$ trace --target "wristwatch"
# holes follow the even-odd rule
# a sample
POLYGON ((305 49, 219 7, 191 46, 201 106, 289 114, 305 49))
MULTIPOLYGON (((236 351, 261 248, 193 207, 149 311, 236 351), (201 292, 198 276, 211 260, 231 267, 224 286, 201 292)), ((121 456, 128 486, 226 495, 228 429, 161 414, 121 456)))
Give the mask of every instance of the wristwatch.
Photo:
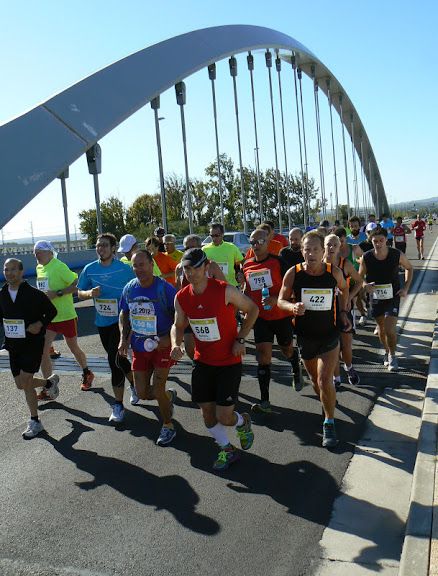
POLYGON ((235 338, 237 339, 235 340, 241 344, 245 344, 245 339, 243 338, 235 338))
POLYGON ((61 290, 57 290, 56 294, 59 298, 60 297, 64 295, 63 290, 59 289, 61 290))

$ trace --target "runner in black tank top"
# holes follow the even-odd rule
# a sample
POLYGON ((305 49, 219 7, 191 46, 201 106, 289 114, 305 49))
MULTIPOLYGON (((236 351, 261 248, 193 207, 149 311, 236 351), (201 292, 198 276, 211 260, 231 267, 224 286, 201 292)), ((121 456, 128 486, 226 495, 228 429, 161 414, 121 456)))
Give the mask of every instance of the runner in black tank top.
MULTIPOLYGON (((334 234, 330 234, 325 239, 325 250, 324 261, 333 265, 337 265, 341 270, 346 281, 348 294, 347 313, 351 324, 351 328, 345 329, 341 326, 340 340, 341 356, 344 363, 344 368, 347 374, 349 384, 354 386, 360 384, 360 378, 353 366, 352 343, 355 332, 354 325, 354 298, 361 288, 362 284, 362 280, 352 263, 345 258, 339 256, 339 251, 341 244, 339 237, 334 234)), ((341 384, 339 361, 336 366, 334 380, 337 391, 341 384)))
POLYGON ((405 255, 397 250, 386 246, 387 233, 385 229, 375 229, 370 234, 374 249, 364 254, 359 271, 362 278, 366 278, 365 287, 371 296, 372 314, 377 321, 379 338, 385 349, 384 364, 390 372, 398 369, 398 363, 395 355, 397 340, 396 326, 400 301, 400 297, 406 296, 412 281, 413 272, 411 264, 405 255), (405 269, 405 282, 404 287, 400 289, 399 272, 399 265, 405 269))
POLYGON ((336 393, 333 381, 334 369, 339 357, 339 321, 348 328, 349 322, 346 313, 348 295, 346 289, 346 283, 342 273, 337 267, 333 267, 322 262, 324 254, 324 238, 314 230, 303 235, 302 250, 305 262, 290 269, 285 275, 277 306, 295 314, 295 323, 301 355, 312 382, 316 394, 320 397, 325 415, 323 427, 323 447, 336 447, 337 440, 334 422, 334 413, 336 402, 336 393), (341 308, 337 306, 336 287, 340 290, 341 308))

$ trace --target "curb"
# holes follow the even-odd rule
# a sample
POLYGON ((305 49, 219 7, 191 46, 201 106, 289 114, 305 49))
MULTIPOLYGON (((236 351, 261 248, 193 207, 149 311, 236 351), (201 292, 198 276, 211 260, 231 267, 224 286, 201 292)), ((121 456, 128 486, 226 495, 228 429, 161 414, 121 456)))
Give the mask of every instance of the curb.
MULTIPOLYGON (((437 459, 438 429, 438 317, 435 322, 430 355, 430 363, 424 398, 420 431, 418 439, 417 454, 413 475, 408 518, 406 525, 405 535, 400 563, 399 576, 426 576, 438 573, 438 541, 433 538, 438 533, 438 518, 434 519, 434 508, 437 459)), ((420 276, 415 284, 415 294, 424 280, 427 268, 423 268, 420 276)), ((429 253, 433 254, 437 244, 438 238, 429 253)))

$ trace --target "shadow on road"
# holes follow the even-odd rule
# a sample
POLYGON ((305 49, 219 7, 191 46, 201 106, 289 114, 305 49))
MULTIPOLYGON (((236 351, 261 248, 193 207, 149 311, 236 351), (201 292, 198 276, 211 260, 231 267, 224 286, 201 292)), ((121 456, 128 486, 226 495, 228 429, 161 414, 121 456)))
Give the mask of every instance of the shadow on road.
POLYGON ((130 463, 112 457, 104 456, 92 451, 74 448, 82 433, 94 430, 90 427, 73 419, 66 419, 72 426, 72 431, 59 441, 46 435, 45 439, 65 458, 75 464, 77 468, 93 476, 93 481, 75 483, 82 490, 92 490, 105 484, 128 498, 146 506, 153 506, 157 511, 163 509, 169 511, 179 523, 194 532, 210 536, 219 532, 221 526, 214 520, 196 512, 196 506, 199 502, 199 497, 186 480, 180 476, 174 475, 160 477, 130 463))

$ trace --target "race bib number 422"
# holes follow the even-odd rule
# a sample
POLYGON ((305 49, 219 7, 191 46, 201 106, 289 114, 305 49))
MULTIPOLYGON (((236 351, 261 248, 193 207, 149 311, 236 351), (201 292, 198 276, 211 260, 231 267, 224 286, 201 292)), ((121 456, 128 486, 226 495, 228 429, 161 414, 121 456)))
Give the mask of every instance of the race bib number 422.
POLYGON ((301 298, 306 310, 319 311, 327 311, 332 308, 333 298, 333 290, 329 288, 327 289, 307 288, 303 288, 301 298))

